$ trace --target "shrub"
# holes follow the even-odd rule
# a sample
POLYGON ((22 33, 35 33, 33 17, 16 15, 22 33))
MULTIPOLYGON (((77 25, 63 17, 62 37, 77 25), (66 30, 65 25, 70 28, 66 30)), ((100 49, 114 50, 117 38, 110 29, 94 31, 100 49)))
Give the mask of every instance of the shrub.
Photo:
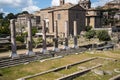
POLYGON ((99 30, 101 31, 97 31, 97 36, 100 41, 110 41, 111 40, 110 36, 107 31, 103 30, 99 30))
POLYGON ((94 30, 91 30, 85 33, 85 37, 90 40, 90 39, 95 37, 96 33, 94 30))
POLYGON ((16 39, 16 41, 19 41, 23 43, 24 41, 24 36, 17 36, 16 39))
POLYGON ((36 43, 38 44, 43 42, 42 37, 40 37, 38 38, 36 43))
POLYGON ((34 34, 37 33, 37 28, 33 27, 32 30, 32 36, 36 35, 34 34))
POLYGON ((92 28, 92 26, 85 26, 85 31, 90 31, 92 28))

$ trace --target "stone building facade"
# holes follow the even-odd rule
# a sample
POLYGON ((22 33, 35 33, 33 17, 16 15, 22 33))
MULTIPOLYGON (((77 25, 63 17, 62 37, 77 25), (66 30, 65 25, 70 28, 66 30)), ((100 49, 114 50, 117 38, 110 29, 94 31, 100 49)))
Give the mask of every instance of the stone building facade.
POLYGON ((31 14, 20 14, 22 15, 18 15, 15 23, 16 25, 16 31, 19 33, 26 32, 28 30, 27 27, 27 22, 30 17, 31 19, 32 27, 39 27, 40 22, 39 17, 40 16, 35 16, 31 14))
POLYGON ((80 6, 81 6, 86 9, 90 9, 91 7, 91 1, 89 0, 80 0, 79 2, 80 6))
POLYGON ((85 10, 86 8, 86 26, 92 26, 94 28, 101 28, 102 26, 102 20, 100 12, 100 10, 92 9, 91 6, 91 1, 89 0, 80 0, 79 2, 80 6, 82 6, 85 10))
MULTIPOLYGON (((41 23, 43 19, 44 20, 46 21, 46 27, 48 28, 47 32, 48 30, 48 33, 54 33, 55 29, 54 31, 54 26, 55 26, 54 22, 57 21, 58 31, 59 34, 64 34, 65 32, 65 22, 68 21, 69 29, 69 35, 71 34, 72 36, 74 32, 73 23, 75 21, 77 21, 77 31, 79 35, 81 31, 84 30, 85 24, 85 13, 86 13, 85 9, 80 6, 79 4, 75 5, 74 5, 70 3, 65 3, 65 2, 64 0, 60 0, 60 6, 54 6, 43 9, 42 8, 39 12, 41 21, 41 23)), ((43 25, 43 23, 40 24, 43 25)))
POLYGON ((116 8, 120 9, 120 0, 113 0, 109 2, 104 5, 103 8, 116 8))
POLYGON ((102 28, 102 20, 101 11, 99 10, 93 9, 89 9, 88 11, 87 9, 86 16, 86 26, 92 26, 94 28, 102 28))

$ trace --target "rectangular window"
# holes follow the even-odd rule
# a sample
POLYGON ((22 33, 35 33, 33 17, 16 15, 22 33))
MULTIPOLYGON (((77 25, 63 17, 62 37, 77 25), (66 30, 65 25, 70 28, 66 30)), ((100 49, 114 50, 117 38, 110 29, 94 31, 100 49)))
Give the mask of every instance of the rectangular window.
POLYGON ((59 13, 58 15, 58 20, 60 20, 61 19, 61 15, 59 13))

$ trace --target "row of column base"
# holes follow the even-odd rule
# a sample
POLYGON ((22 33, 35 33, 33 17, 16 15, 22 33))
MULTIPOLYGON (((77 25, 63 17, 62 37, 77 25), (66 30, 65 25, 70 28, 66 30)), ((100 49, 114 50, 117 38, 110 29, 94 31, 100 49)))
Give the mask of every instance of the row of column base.
MULTIPOLYGON (((16 59, 14 58, 19 58, 19 55, 16 53, 12 53, 11 52, 10 57, 16 59)), ((28 51, 27 50, 26 55, 30 56, 34 56, 36 54, 32 51, 28 51)), ((49 54, 49 51, 46 49, 44 49, 40 52, 44 54, 49 54)), ((60 49, 58 48, 54 48, 53 51, 58 52, 60 52, 60 49)), ((70 47, 66 46, 62 49, 66 50, 70 50, 70 47)), ((77 45, 72 48, 77 49, 79 48, 79 47, 77 45)))

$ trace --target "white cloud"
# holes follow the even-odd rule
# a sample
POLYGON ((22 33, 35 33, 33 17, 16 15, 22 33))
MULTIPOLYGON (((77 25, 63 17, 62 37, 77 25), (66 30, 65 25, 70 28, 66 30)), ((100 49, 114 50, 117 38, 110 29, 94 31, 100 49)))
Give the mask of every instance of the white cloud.
POLYGON ((28 5, 28 4, 30 0, 0 0, 0 6, 15 7, 20 7, 28 5))
MULTIPOLYGON (((113 1, 111 0, 97 0, 92 3, 92 7, 102 6, 106 3, 110 1, 113 1)), ((52 0, 51 4, 53 5, 51 6, 57 6, 61 3, 60 2, 59 0, 52 0)), ((79 4, 77 3, 81 0, 65 0, 65 3, 69 2, 75 4, 79 4)), ((93 0, 91 0, 91 1, 92 1, 93 0)))
POLYGON ((5 8, 11 7, 15 9, 21 9, 22 11, 26 11, 24 10, 31 12, 35 11, 39 9, 40 8, 35 5, 35 0, 33 3, 33 0, 0 0, 0 7, 7 7, 5 8))
MULTIPOLYGON (((52 6, 58 6, 60 4, 60 0, 52 0, 52 3, 51 1, 52 6)), ((71 2, 69 3, 77 4, 79 0, 65 0, 65 3, 71 2)))
POLYGON ((3 11, 2 7, 1 9, 0 7, 0 13, 4 12, 3 11))
POLYGON ((102 6, 106 4, 107 2, 114 1, 112 0, 97 0, 97 1, 92 3, 92 7, 102 6))
POLYGON ((40 8, 33 4, 35 3, 31 0, 29 0, 28 4, 29 5, 23 8, 22 7, 22 11, 29 11, 27 12, 31 13, 40 9, 40 8))
POLYGON ((0 7, 0 13, 4 13, 4 17, 5 16, 10 12, 5 12, 2 7, 1 9, 0 7))
POLYGON ((29 11, 27 12, 31 13, 40 9, 39 7, 32 5, 33 6, 29 6, 22 9, 22 11, 29 11))

